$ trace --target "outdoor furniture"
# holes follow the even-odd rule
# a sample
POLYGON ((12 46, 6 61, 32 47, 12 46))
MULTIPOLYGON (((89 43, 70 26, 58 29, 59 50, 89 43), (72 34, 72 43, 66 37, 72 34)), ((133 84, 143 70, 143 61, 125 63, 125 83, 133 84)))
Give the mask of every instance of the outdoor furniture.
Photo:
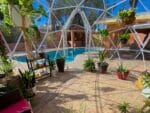
POLYGON ((52 71, 50 63, 50 59, 44 56, 46 55, 43 55, 42 57, 38 56, 40 57, 36 57, 33 59, 27 59, 29 58, 26 59, 27 65, 29 70, 33 71, 34 74, 36 74, 36 71, 42 69, 47 68, 49 69, 45 71, 48 71, 46 72, 41 73, 41 76, 35 79, 37 80, 42 79, 49 76, 47 76, 48 74, 51 78, 52 74, 52 71))
POLYGON ((31 102, 29 102, 24 98, 22 97, 18 89, 13 89, 15 90, 12 90, 8 92, 7 92, 0 96, 0 113, 33 113, 30 103, 31 102), (28 112, 24 112, 27 111, 28 108, 28 112))

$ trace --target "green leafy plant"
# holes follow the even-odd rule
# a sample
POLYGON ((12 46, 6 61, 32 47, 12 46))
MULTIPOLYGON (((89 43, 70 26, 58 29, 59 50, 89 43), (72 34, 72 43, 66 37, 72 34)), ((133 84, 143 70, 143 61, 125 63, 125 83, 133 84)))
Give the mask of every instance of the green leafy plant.
POLYGON ((107 50, 102 50, 104 51, 99 51, 98 55, 99 57, 99 63, 101 64, 105 64, 106 63, 105 60, 107 56, 107 50))
POLYGON ((21 78, 21 79, 25 88, 28 88, 26 89, 34 87, 35 81, 35 74, 31 71, 25 71, 23 74, 20 70, 21 78))
POLYGON ((121 66, 120 64, 119 67, 117 69, 118 72, 122 72, 123 73, 128 72, 128 70, 127 66, 124 66, 121 62, 121 66))
POLYGON ((6 74, 7 74, 12 71, 13 67, 13 65, 10 59, 7 57, 2 56, 0 59, 0 64, 1 62, 0 69, 1 73, 6 74))
POLYGON ((150 73, 146 72, 147 73, 144 73, 143 77, 143 81, 144 87, 149 87, 150 89, 150 73))
POLYGON ((119 36, 120 41, 121 40, 129 40, 130 36, 128 33, 126 33, 119 36))
POLYGON ((85 60, 84 65, 84 70, 92 72, 93 71, 95 71, 95 64, 94 60, 89 58, 90 59, 85 60))
POLYGON ((121 102, 119 106, 118 104, 118 108, 120 112, 121 113, 128 113, 129 111, 128 112, 129 107, 129 103, 123 102, 122 104, 121 102))
POLYGON ((65 56, 61 56, 56 59, 58 60, 65 60, 65 56))
POLYGON ((126 9, 119 11, 118 15, 120 19, 122 19, 128 17, 135 17, 136 13, 136 10, 132 8, 133 9, 124 10, 126 9))
POLYGON ((54 70, 55 68, 55 61, 53 60, 49 60, 49 64, 51 69, 54 70))
POLYGON ((99 30, 98 33, 101 34, 102 37, 105 38, 109 35, 109 33, 107 29, 101 29, 103 30, 99 30))

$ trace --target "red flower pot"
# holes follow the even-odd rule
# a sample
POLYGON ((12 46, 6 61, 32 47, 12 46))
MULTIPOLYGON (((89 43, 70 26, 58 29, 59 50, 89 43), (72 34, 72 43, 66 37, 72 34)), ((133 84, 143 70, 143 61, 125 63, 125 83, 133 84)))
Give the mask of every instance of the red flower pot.
POLYGON ((121 72, 117 71, 117 75, 119 79, 126 80, 129 74, 129 71, 125 72, 121 72))

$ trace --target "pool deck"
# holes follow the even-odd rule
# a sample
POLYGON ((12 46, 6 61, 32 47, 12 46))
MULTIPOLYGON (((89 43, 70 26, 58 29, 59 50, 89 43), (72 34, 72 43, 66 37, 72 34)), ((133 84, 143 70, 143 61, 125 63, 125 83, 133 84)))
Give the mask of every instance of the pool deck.
POLYGON ((48 78, 36 84, 36 96, 33 98, 32 103, 33 109, 35 113, 119 113, 117 106, 124 101, 130 103, 131 108, 129 109, 133 110, 143 105, 143 101, 144 99, 142 95, 141 96, 141 91, 137 90, 134 84, 135 79, 129 78, 125 81, 123 80, 119 80, 116 76, 114 72, 108 72, 108 74, 92 73, 86 72, 79 70, 74 70, 68 69, 70 70, 63 72, 65 73, 57 73, 57 76, 55 77, 48 78))
MULTIPOLYGON (((83 69, 83 65, 84 61, 88 58, 88 54, 82 54, 77 56, 73 62, 67 63, 66 62, 65 72, 63 73, 56 73, 56 75, 51 77, 49 77, 40 81, 36 84, 36 94, 32 101, 32 105, 33 107, 34 113, 119 113, 117 106, 124 101, 130 103, 131 108, 129 109, 133 110, 136 108, 138 108, 143 105, 143 102, 144 98, 141 94, 141 91, 136 89, 135 85, 135 81, 138 76, 139 76, 140 72, 145 71, 143 61, 139 60, 123 60, 123 63, 128 66, 131 71, 130 72, 130 76, 127 81, 121 80, 119 80, 116 76, 116 70, 120 62, 118 59, 114 60, 108 60, 109 64, 108 73, 106 74, 100 74, 98 71, 94 73, 84 72, 83 69), (85 112, 81 111, 85 110, 85 112)), ((16 71, 19 67, 24 70, 28 69, 26 63, 23 63, 15 61, 16 71)), ((91 57, 97 62, 97 57, 93 54, 91 57)), ((147 61, 147 67, 150 67, 150 61, 147 61)))

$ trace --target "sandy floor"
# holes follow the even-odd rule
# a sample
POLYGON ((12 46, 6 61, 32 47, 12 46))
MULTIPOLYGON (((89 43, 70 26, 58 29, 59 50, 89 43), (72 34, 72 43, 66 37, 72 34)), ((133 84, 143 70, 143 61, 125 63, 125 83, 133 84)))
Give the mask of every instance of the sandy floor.
POLYGON ((140 91, 136 90, 134 83, 134 80, 129 78, 127 81, 119 80, 113 72, 110 72, 106 75, 101 74, 97 73, 93 73, 78 71, 71 71, 71 70, 64 73, 58 73, 56 77, 52 77, 42 81, 37 84, 37 93, 33 100, 33 109, 35 113, 119 113, 117 108, 118 104, 124 101, 129 102, 132 108, 131 109, 138 107, 142 105, 143 98, 140 93, 140 91), (73 111, 77 111, 78 112, 73 112, 73 111), (81 111, 86 111, 84 112, 81 111))

